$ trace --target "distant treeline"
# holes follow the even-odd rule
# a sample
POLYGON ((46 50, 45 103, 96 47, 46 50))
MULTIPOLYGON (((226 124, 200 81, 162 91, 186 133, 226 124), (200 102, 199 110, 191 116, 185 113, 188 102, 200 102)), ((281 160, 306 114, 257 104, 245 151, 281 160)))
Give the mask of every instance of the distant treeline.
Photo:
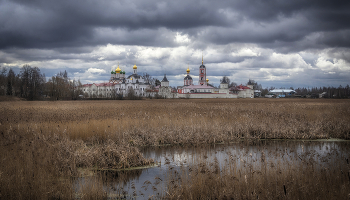
POLYGON ((57 73, 59 74, 52 76, 47 82, 45 75, 41 73, 39 67, 32 67, 28 65, 24 65, 20 70, 20 74, 15 74, 13 70, 10 68, 1 67, 0 76, 0 95, 6 95, 15 96, 29 100, 33 100, 50 99, 54 100, 65 99, 77 99, 82 92, 79 88, 83 84, 79 81, 69 79, 66 71, 57 73))
MULTIPOLYGON (((296 91, 296 93, 294 96, 300 97, 304 97, 319 98, 321 93, 321 98, 350 98, 350 88, 349 84, 344 87, 341 85, 337 87, 330 86, 328 87, 320 87, 304 88, 306 87, 294 89, 293 87, 288 88, 296 91)), ((277 88, 272 87, 270 88, 266 88, 261 90, 261 95, 263 96, 269 93, 270 90, 277 89, 277 88)), ((287 89, 285 88, 279 88, 282 89, 287 89)))
MULTIPOLYGON (((284 88, 284 87, 278 89, 291 89, 296 91, 296 93, 294 96, 300 97, 304 97, 319 98, 321 93, 322 98, 350 98, 350 87, 348 83, 345 87, 341 85, 337 87, 330 86, 326 87, 320 87, 304 88, 306 87, 296 89, 292 87, 288 88, 284 88)), ((279 88, 272 87, 263 89, 262 85, 258 83, 251 79, 250 79, 247 85, 253 85, 253 89, 256 90, 260 90, 261 92, 261 96, 264 96, 269 93, 269 91, 279 88)))
POLYGON ((341 84, 339 87, 321 87, 303 88, 299 88, 295 89, 297 95, 301 95, 303 96, 307 95, 311 95, 311 97, 317 96, 317 98, 319 94, 322 94, 322 97, 327 98, 350 98, 350 86, 347 84, 344 88, 341 84))
MULTIPOLYGON (((28 65, 24 65, 20 70, 20 73, 16 75, 11 68, 0 67, 0 95, 10 95, 15 96, 29 100, 51 99, 52 100, 66 100, 77 99, 80 95, 84 95, 80 88, 82 85, 80 80, 73 80, 69 78, 66 71, 58 73, 47 81, 46 80, 46 75, 41 73, 39 67, 32 67, 28 65)), ((296 91, 296 96, 307 97, 305 96, 318 98, 321 93, 323 98, 350 98, 350 88, 349 84, 344 87, 340 85, 339 87, 332 87, 334 86, 324 87, 300 88, 295 89, 292 87, 288 88, 296 91)), ((269 90, 275 89, 277 88, 273 87, 263 89, 261 84, 259 84, 253 80, 249 80, 248 85, 253 85, 254 89, 261 91, 261 96, 268 94, 269 90)), ((224 77, 231 87, 237 84, 233 82, 231 83, 228 77, 224 77)), ((286 89, 285 87, 280 89, 286 89)))

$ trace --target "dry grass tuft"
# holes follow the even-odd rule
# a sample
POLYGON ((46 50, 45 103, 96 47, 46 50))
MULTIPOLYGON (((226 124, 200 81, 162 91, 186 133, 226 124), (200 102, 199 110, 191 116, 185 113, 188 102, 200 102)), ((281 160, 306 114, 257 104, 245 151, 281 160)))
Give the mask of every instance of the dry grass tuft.
POLYGON ((97 200, 109 199, 107 198, 107 194, 103 189, 103 184, 102 180, 95 177, 91 177, 93 178, 85 178, 85 179, 82 185, 80 185, 79 190, 77 194, 77 198, 85 200, 97 200))
POLYGON ((2 132, 0 142, 0 160, 1 158, 0 167, 0 199, 47 199, 51 198, 60 199, 71 199, 73 193, 70 180, 62 177, 68 177, 74 170, 75 166, 71 163, 61 158, 60 157, 58 146, 52 145, 48 142, 46 138, 37 133, 13 134, 13 132, 6 133, 2 132))

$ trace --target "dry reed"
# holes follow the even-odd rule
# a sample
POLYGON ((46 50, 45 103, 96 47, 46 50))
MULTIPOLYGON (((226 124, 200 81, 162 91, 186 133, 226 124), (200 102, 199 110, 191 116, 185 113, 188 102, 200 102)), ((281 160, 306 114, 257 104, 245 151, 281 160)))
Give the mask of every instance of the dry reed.
POLYGON ((243 139, 272 139, 276 138, 291 139, 302 139, 335 138, 350 139, 350 100, 317 100, 285 99, 281 100, 259 99, 232 100, 222 99, 208 100, 204 99, 192 100, 168 100, 118 101, 84 101, 62 102, 0 102, 0 146, 1 152, 0 184, 1 198, 22 199, 73 198, 73 194, 68 177, 77 176, 77 167, 114 168, 124 168, 150 164, 151 160, 144 159, 137 147, 168 144, 175 145, 192 145, 222 143, 227 143, 243 139))
POLYGON ((263 145, 248 153, 245 150, 249 148, 247 144, 237 148, 238 152, 245 152, 245 153, 237 155, 228 152, 224 162, 219 163, 216 157, 212 160, 207 160, 204 156, 197 160, 198 164, 194 164, 188 168, 182 168, 178 170, 171 169, 167 185, 167 195, 163 198, 170 199, 347 199, 350 191, 350 168, 348 158, 349 147, 347 143, 342 149, 348 152, 340 152, 332 148, 328 154, 322 155, 315 151, 297 152, 296 147, 288 147, 288 151, 284 149, 272 149, 267 146, 263 145))

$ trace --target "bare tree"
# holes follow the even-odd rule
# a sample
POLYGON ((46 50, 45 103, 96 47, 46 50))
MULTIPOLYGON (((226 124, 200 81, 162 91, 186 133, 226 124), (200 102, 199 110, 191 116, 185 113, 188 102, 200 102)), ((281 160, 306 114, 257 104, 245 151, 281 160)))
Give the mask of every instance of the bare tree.
POLYGON ((6 93, 7 78, 6 74, 7 76, 7 68, 5 67, 1 67, 0 80, 0 95, 5 95, 6 93))
POLYGON ((15 80, 15 75, 14 71, 10 68, 10 69, 7 76, 7 82, 8 82, 7 86, 7 90, 6 94, 9 95, 13 95, 13 92, 15 80))
POLYGON ((224 78, 220 79, 220 83, 227 83, 229 86, 230 84, 231 83, 229 78, 227 76, 223 76, 223 77, 224 78))
POLYGON ((36 67, 32 67, 28 65, 24 65, 21 69, 20 73, 21 81, 21 96, 27 99, 28 100, 36 100, 40 98, 43 93, 44 85, 44 80, 45 80, 43 76, 40 72, 40 69, 36 67))
POLYGON ((256 90, 262 90, 263 89, 261 84, 259 84, 255 81, 251 79, 250 78, 247 84, 248 85, 253 85, 253 89, 256 90))
POLYGON ((46 91, 48 95, 52 98, 57 100, 60 99, 77 99, 79 95, 81 95, 84 93, 81 91, 82 85, 79 79, 77 82, 74 78, 73 80, 69 79, 67 71, 63 71, 65 72, 59 72, 56 76, 52 76, 49 80, 46 85, 46 91))
POLYGON ((74 99, 78 99, 79 95, 82 95, 83 94, 82 89, 82 85, 79 79, 77 82, 74 78, 72 81, 69 81, 70 87, 69 85, 70 98, 76 100, 74 99))
POLYGON ((232 81, 229 85, 228 83, 228 86, 229 88, 237 86, 237 83, 232 81))
POLYGON ((143 73, 143 76, 145 83, 150 83, 148 84, 153 85, 155 81, 156 80, 152 78, 152 76, 147 73, 143 73))
POLYGON ((131 88, 127 91, 129 92, 126 94, 126 99, 131 100, 138 100, 142 99, 140 95, 136 95, 136 94, 133 88, 131 88))
POLYGON ((155 82, 155 86, 161 85, 161 82, 157 79, 155 79, 154 84, 155 82))

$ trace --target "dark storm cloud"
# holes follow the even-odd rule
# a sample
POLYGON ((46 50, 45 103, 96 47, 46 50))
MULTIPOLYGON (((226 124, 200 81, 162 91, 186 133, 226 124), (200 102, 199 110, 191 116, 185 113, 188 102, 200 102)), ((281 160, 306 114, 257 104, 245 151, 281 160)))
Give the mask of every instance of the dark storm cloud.
POLYGON ((350 47, 350 29, 346 30, 334 31, 329 31, 322 34, 320 37, 317 42, 324 44, 327 46, 340 47, 350 47))
POLYGON ((344 48, 333 48, 335 49, 331 49, 326 53, 331 57, 332 57, 336 59, 341 59, 347 61, 349 64, 350 62, 350 51, 348 49, 344 48))
POLYGON ((302 50, 312 48, 321 48, 325 46, 332 47, 337 46, 350 47, 348 40, 343 33, 348 32, 349 28, 348 22, 350 21, 350 2, 346 1, 267 1, 254 0, 250 1, 230 1, 230 6, 226 9, 240 16, 243 16, 243 20, 234 26, 217 27, 209 29, 208 34, 203 34, 203 41, 208 41, 219 44, 224 44, 234 42, 257 43, 264 47, 273 48, 289 47, 284 49, 285 52, 302 50), (310 41, 307 37, 315 33, 320 33, 319 38, 314 38, 310 41), (328 40, 328 38, 337 38, 337 40, 328 40), (321 44, 316 43, 321 40, 321 44))
POLYGON ((341 0, 335 0, 331 1, 327 0, 307 0, 309 1, 301 0, 286 1, 274 0, 251 0, 247 1, 231 1, 230 3, 232 8, 249 19, 256 22, 271 22, 279 20, 281 17, 286 18, 292 18, 299 15, 303 15, 313 23, 308 24, 316 30, 314 31, 326 30, 330 30, 348 28, 348 22, 350 18, 349 7, 350 9, 350 2, 341 0))
POLYGON ((198 76, 198 67, 201 63, 201 54, 204 53, 204 63, 208 69, 208 76, 212 76, 214 81, 227 74, 240 83, 245 83, 250 75, 264 83, 289 84, 294 81, 306 85, 308 81, 323 85, 321 81, 326 80, 335 83, 347 81, 342 75, 349 75, 350 48, 350 5, 350 1, 306 0, 283 1, 279 0, 221 0, 217 1, 201 0, 160 1, 128 0, 116 1, 112 0, 0 0, 0 65, 18 68, 27 63, 40 67, 49 77, 65 68, 71 77, 80 78, 86 82, 102 82, 108 80, 110 70, 118 64, 129 73, 136 62, 139 67, 139 73, 147 72, 153 76, 162 78, 165 72, 169 79, 179 81, 189 65, 193 76, 198 76))
POLYGON ((141 28, 137 30, 130 30, 123 28, 116 29, 108 28, 98 28, 94 30, 94 38, 91 39, 90 44, 96 44, 94 45, 105 44, 109 44, 107 43, 122 45, 130 45, 149 46, 170 47, 175 46, 173 39, 174 34, 168 31, 163 28, 151 29, 143 29, 141 28))
MULTIPOLYGON (((12 47, 39 48, 51 47, 52 48, 63 46, 72 46, 71 43, 83 45, 81 44, 88 41, 86 39, 91 37, 92 30, 83 24, 77 24, 68 16, 64 16, 63 13, 58 13, 53 10, 44 8, 39 6, 29 6, 25 4, 18 4, 12 1, 2 1, 1 6, 0 22, 1 26, 0 33, 0 48, 12 47)), ((55 4, 51 5, 55 7, 55 4)))
POLYGON ((222 18, 215 9, 199 2, 185 1, 181 3, 176 2, 140 1, 50 1, 5 1, 2 1, 2 11, 0 15, 1 34, 0 48, 13 47, 11 46, 24 47, 47 48, 57 47, 93 45, 111 43, 141 45, 158 45, 155 41, 154 34, 149 29, 157 29, 161 27, 165 27, 171 29, 180 29, 197 27, 211 25, 222 25, 227 24, 227 19, 222 18), (116 38, 110 35, 106 37, 99 35, 99 29, 108 28, 114 30, 127 30, 116 38), (134 34, 135 30, 139 30, 138 34, 134 34))
POLYGON ((170 46, 174 45, 171 40, 163 35, 159 29, 163 28, 188 34, 190 37, 202 39, 204 43, 209 42, 221 44, 236 42, 242 42, 268 44, 272 44, 276 41, 292 42, 299 41, 312 32, 334 31, 325 33, 330 38, 334 37, 339 39, 323 41, 325 45, 331 46, 339 44, 350 46, 346 41, 346 37, 337 37, 340 31, 347 29, 350 20, 349 5, 348 1, 281 1, 275 0, 263 1, 259 0, 239 1, 150 1, 108 1, 88 1, 82 0, 70 1, 36 0, 32 1, 22 0, 1 0, 0 5, 0 48, 14 47, 35 48, 46 48, 69 47, 103 45, 108 43, 130 45, 163 46, 170 46), (294 18, 301 19, 298 23, 287 20, 294 18))

